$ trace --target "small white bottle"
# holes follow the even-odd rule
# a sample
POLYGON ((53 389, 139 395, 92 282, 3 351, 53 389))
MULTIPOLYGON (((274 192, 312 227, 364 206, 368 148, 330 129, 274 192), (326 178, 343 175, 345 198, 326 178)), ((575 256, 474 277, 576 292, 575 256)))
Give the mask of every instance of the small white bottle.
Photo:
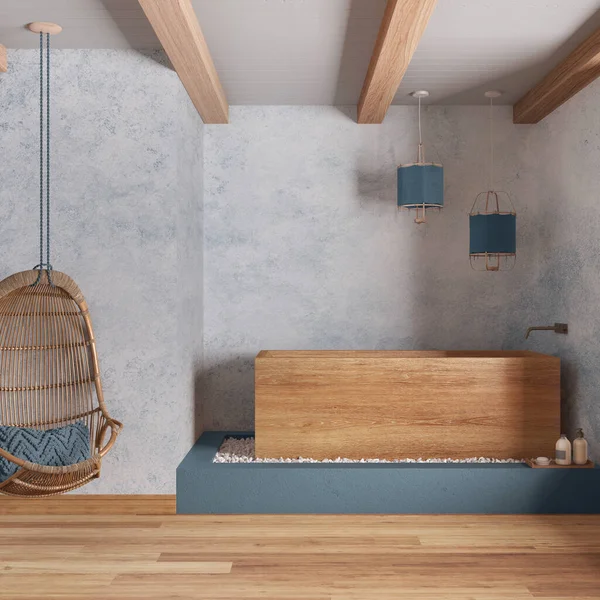
POLYGON ((555 451, 555 461, 557 465, 566 466, 571 465, 571 444, 567 438, 565 434, 562 434, 556 444, 555 451))
POLYGON ((580 427, 577 431, 577 438, 573 442, 573 460, 574 464, 579 465, 585 465, 588 460, 588 444, 584 437, 583 431, 580 427))

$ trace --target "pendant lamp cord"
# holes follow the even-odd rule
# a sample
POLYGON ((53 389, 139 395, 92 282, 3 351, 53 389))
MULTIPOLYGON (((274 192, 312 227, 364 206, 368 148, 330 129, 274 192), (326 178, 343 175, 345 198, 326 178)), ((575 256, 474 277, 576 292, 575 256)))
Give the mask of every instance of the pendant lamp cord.
POLYGON ((422 141, 421 113, 421 96, 418 99, 418 120, 419 138, 418 157, 417 162, 420 164, 424 163, 425 161, 424 151, 422 141))
MULTIPOLYGON (((422 140, 421 113, 421 97, 419 94, 418 101, 418 121, 419 141, 417 163, 421 165, 425 162, 425 158, 423 145, 422 140)), ((424 201, 421 209, 422 211, 422 217, 419 216, 419 208, 420 207, 416 206, 416 210, 415 223, 421 224, 426 222, 426 206, 424 201)))
POLYGON ((490 126, 490 159, 489 182, 489 191, 493 191, 494 179, 494 139, 493 116, 493 97, 490 97, 490 114, 489 118, 490 126))
POLYGON ((39 264, 33 268, 39 270, 36 281, 31 285, 35 286, 40 283, 43 269, 47 272, 48 284, 53 285, 51 273, 52 267, 50 260, 50 34, 46 34, 46 84, 45 88, 46 96, 46 129, 44 138, 44 34, 40 32, 40 233, 39 237, 40 245, 39 264), (45 222, 46 228, 46 263, 43 258, 44 244, 44 197, 46 206, 45 222), (45 141, 45 177, 44 179, 44 140, 45 141))

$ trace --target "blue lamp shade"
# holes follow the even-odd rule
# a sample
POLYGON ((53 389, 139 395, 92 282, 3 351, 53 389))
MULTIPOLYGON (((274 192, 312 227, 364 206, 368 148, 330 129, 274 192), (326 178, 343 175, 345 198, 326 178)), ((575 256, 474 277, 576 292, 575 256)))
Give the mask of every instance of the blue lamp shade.
POLYGON ((501 214, 493 213, 491 214, 475 214, 470 215, 470 255, 483 254, 516 254, 516 214, 501 214))
POLYGON ((397 197, 398 207, 403 208, 432 207, 441 208, 444 202, 443 193, 443 166, 435 164, 428 163, 426 164, 414 164, 397 167, 397 197))

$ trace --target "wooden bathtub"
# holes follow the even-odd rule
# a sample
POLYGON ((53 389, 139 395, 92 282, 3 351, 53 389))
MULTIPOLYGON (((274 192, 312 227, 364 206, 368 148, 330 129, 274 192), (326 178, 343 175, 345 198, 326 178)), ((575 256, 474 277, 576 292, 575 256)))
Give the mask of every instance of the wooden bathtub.
POLYGON ((260 351, 255 362, 255 417, 256 453, 257 457, 362 458, 466 458, 473 457, 522 458, 553 455, 555 443, 560 434, 560 358, 523 351, 260 351))

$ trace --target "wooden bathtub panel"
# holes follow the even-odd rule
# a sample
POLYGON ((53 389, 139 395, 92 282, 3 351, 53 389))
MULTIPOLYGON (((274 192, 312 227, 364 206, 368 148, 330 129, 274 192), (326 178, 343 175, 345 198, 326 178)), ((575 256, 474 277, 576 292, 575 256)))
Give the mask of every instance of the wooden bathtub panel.
POLYGON ((256 358, 256 452, 259 457, 364 458, 472 457, 523 458, 551 454, 560 432, 560 359, 536 353, 368 352, 281 352, 265 351, 256 358))

